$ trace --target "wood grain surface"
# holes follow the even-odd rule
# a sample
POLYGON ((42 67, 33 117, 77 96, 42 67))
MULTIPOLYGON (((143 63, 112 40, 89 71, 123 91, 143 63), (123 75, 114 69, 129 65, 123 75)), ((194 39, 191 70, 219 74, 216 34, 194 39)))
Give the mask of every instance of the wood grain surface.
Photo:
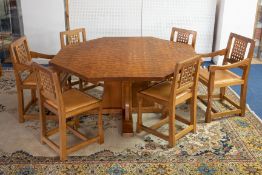
MULTIPOLYGON (((133 135, 132 113, 137 111, 137 101, 136 96, 137 92, 147 87, 148 81, 158 80, 162 80, 173 74, 176 64, 180 61, 191 58, 196 54, 193 47, 187 44, 180 43, 149 37, 107 37, 93 40, 83 43, 68 46, 62 49, 61 50, 50 63, 60 71, 70 73, 89 81, 104 81, 103 109, 103 113, 112 113, 115 111, 121 112, 123 116, 122 125, 122 134, 128 136, 133 135)), ((144 112, 152 112, 150 107, 144 112)), ((152 105, 150 102, 146 105, 152 105)))
POLYGON ((111 80, 129 80, 140 81, 161 80, 170 74, 174 72, 174 67, 177 62, 194 56, 195 52, 191 46, 185 44, 177 43, 151 37, 107 37, 93 40, 72 46, 69 46, 63 49, 52 59, 51 64, 57 68, 74 74, 82 78, 89 80, 104 80, 102 81, 111 80))

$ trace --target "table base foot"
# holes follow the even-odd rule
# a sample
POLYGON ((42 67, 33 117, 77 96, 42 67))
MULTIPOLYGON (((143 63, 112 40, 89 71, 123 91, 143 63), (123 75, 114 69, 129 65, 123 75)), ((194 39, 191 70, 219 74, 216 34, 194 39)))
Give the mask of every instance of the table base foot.
POLYGON ((123 119, 122 126, 123 124, 122 129, 122 136, 124 136, 129 137, 134 136, 133 128, 133 124, 132 121, 127 121, 123 119))

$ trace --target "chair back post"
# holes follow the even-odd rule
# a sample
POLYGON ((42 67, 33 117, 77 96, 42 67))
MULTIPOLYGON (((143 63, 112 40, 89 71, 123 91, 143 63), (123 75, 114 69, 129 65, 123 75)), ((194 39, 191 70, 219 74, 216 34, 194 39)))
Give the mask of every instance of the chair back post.
POLYGON ((230 52, 232 44, 233 38, 233 37, 232 33, 231 33, 228 40, 226 50, 226 54, 224 55, 223 64, 224 65, 228 63, 227 60, 227 58, 231 57, 230 56, 230 52))
POLYGON ((86 42, 86 33, 85 28, 80 28, 78 29, 70 30, 62 32, 60 32, 60 38, 61 48, 65 48, 68 45, 76 44, 84 42, 86 42), (82 40, 81 42, 81 38, 82 36, 82 40))
POLYGON ((64 105, 62 97, 61 88, 59 81, 59 79, 57 73, 36 63, 33 63, 34 71, 36 72, 37 84, 37 90, 39 95, 40 101, 41 105, 42 104, 47 100, 51 101, 53 103, 57 106, 58 110, 57 108, 59 114, 64 113, 64 105))
POLYGON ((199 55, 197 55, 189 59, 182 61, 178 63, 177 64, 175 68, 171 91, 170 96, 169 102, 170 106, 173 106, 172 110, 176 103, 176 95, 179 93, 188 89, 191 89, 192 93, 193 97, 194 96, 197 94, 197 90, 199 74, 199 69, 201 60, 201 56, 199 55))
POLYGON ((170 41, 178 42, 182 43, 189 44, 190 38, 191 35, 192 37, 192 42, 191 44, 193 48, 195 48, 197 33, 196 31, 184 29, 173 27, 171 33, 170 41), (175 35, 177 32, 177 36, 175 39, 175 35))
POLYGON ((58 75, 58 73, 56 72, 52 72, 52 76, 54 83, 54 85, 57 96, 58 107, 59 111, 58 110, 59 116, 64 116, 65 114, 65 109, 64 102, 62 96, 62 90, 58 75))
POLYGON ((173 113, 176 102, 176 93, 178 85, 178 83, 177 79, 179 78, 179 74, 181 69, 182 64, 181 63, 177 63, 175 67, 175 69, 173 75, 173 79, 171 89, 169 100, 169 106, 170 114, 168 115, 174 116, 174 114, 173 113))

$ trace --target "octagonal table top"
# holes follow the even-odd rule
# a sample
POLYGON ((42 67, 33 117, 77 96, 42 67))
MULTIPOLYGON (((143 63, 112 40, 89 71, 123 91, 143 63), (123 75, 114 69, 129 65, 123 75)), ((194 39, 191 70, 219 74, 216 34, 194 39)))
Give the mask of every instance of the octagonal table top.
POLYGON ((62 71, 68 72, 88 80, 105 81, 117 80, 138 81, 142 81, 161 80, 173 73, 176 63, 194 56, 196 54, 192 46, 186 44, 176 43, 152 37, 105 37, 74 45, 68 46, 60 51, 51 61, 50 64, 62 71))

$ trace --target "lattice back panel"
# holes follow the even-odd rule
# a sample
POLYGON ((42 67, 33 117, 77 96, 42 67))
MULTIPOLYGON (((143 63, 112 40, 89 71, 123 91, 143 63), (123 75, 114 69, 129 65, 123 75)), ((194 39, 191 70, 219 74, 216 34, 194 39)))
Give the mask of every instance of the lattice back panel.
POLYGON ((188 44, 189 42, 190 37, 190 33, 181 32, 177 31, 177 35, 176 42, 188 44))
POLYGON ((182 67, 178 83, 178 88, 182 88, 187 85, 191 83, 193 83, 195 77, 196 71, 196 66, 195 61, 194 63, 186 65, 182 67))
POLYGON ((16 56, 15 58, 18 63, 21 64, 25 64, 29 62, 30 62, 30 53, 28 53, 27 47, 25 42, 22 42, 22 43, 14 48, 16 56))
POLYGON ((235 38, 233 45, 233 47, 231 53, 230 58, 228 58, 228 62, 233 63, 241 61, 245 58, 245 55, 247 51, 247 48, 248 42, 235 38))
POLYGON ((81 42, 80 38, 80 34, 79 33, 76 33, 72 34, 67 34, 67 39, 68 45, 70 45, 77 44, 81 42))
POLYGON ((39 76, 40 80, 41 90, 42 95, 48 99, 54 101, 52 100, 56 101, 56 93, 53 80, 51 75, 50 74, 45 72, 41 70, 39 70, 39 76))

